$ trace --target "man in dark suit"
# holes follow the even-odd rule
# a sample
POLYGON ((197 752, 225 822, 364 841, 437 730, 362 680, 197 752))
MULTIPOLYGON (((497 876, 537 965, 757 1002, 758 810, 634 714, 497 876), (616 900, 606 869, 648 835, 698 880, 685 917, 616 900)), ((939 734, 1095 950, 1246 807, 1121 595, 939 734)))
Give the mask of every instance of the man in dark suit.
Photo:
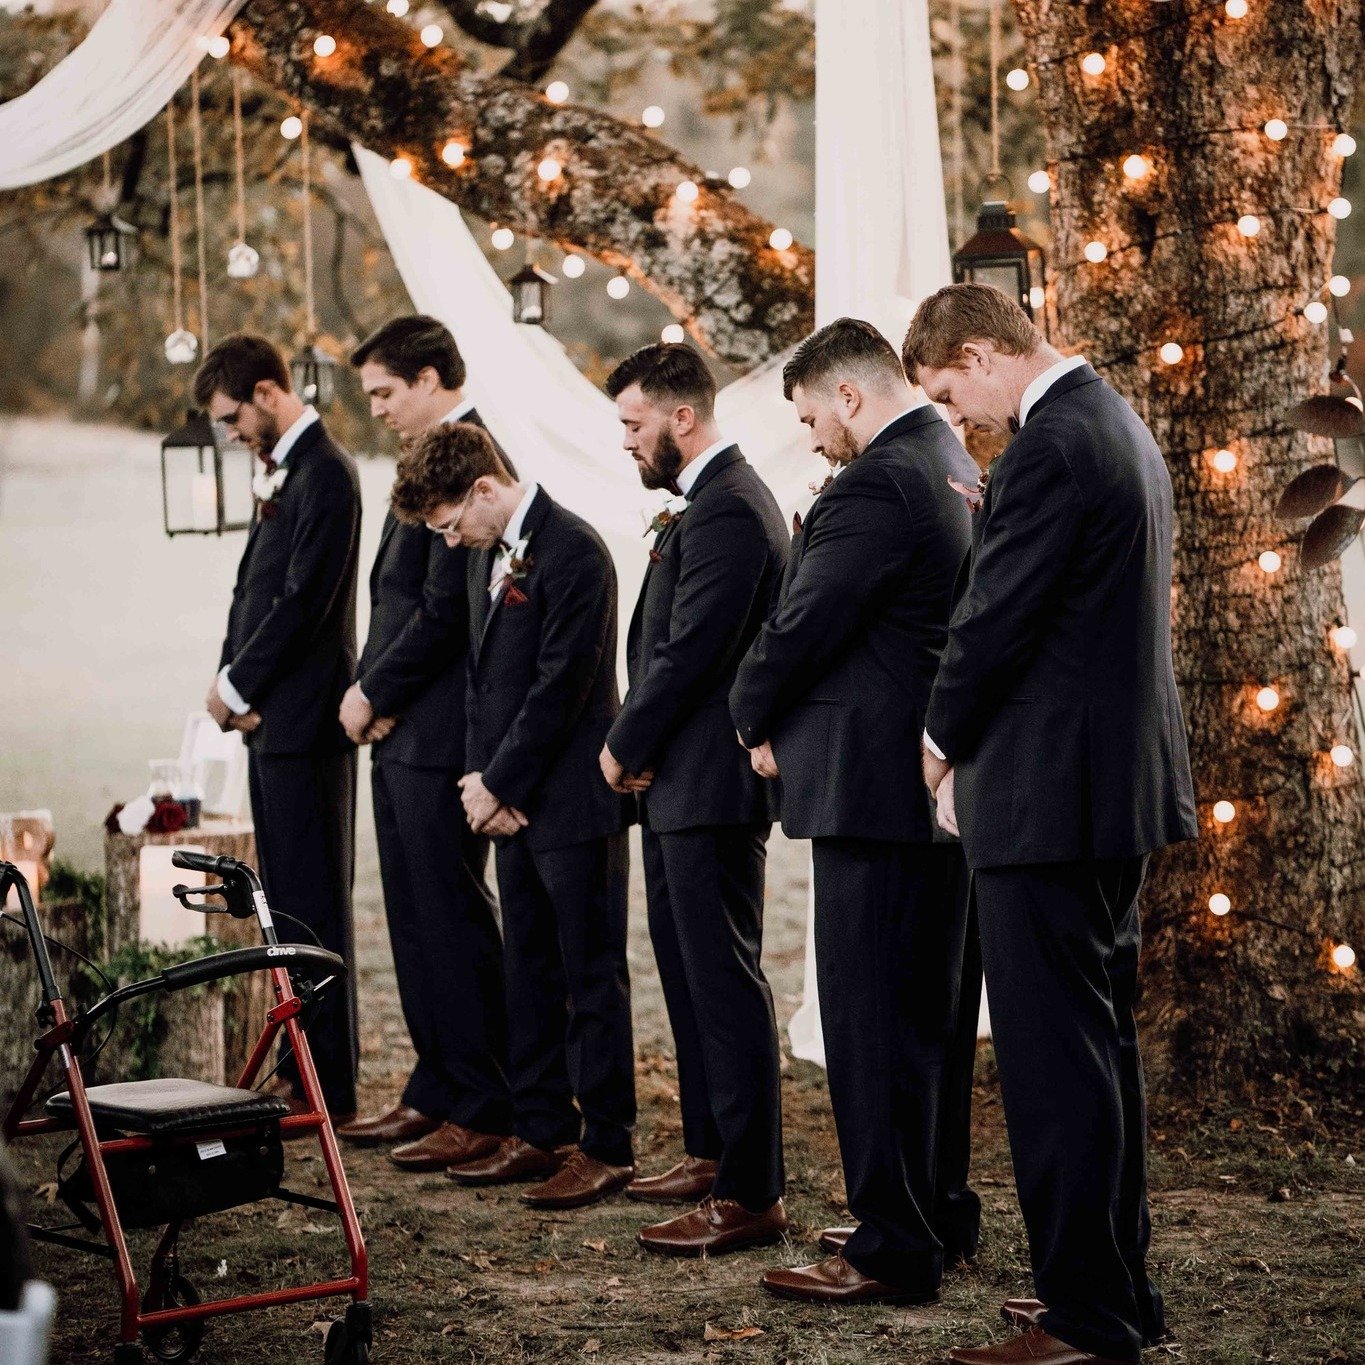
POLYGON ((615 675, 617 585, 609 552, 595 531, 533 483, 515 483, 483 429, 461 422, 428 432, 400 463, 392 504, 400 518, 423 521, 451 544, 469 546, 470 654, 467 695, 466 774, 459 785, 470 828, 494 837, 503 922, 513 1131, 489 1156, 450 1167, 448 1174, 463 1185, 486 1185, 551 1177, 522 1199, 536 1208, 572 1208, 596 1202, 623 1188, 634 1175, 632 1144, 635 1104, 632 1035, 626 951, 629 803, 602 783, 596 758, 620 706, 615 675), (567 1159, 556 1149, 575 1144, 567 1159))
POLYGON ((627 1193, 654 1202, 703 1202, 697 1210, 640 1232, 647 1249, 689 1254, 714 1253, 775 1239, 784 1229, 779 1052, 772 996, 760 964, 766 843, 775 813, 775 794, 735 745, 726 702, 736 667, 765 618, 780 583, 787 545, 782 517, 772 494, 735 445, 722 438, 714 417, 715 385, 700 355, 685 345, 655 344, 639 350, 613 372, 606 384, 625 429, 624 444, 647 488, 672 490, 675 498, 658 517, 659 526, 628 634, 629 693, 600 754, 603 775, 616 792, 639 792, 650 929, 675 1041, 685 1154, 683 1161, 662 1175, 635 1182, 627 1193))
POLYGON ((904 365, 956 421, 1013 439, 992 468, 979 509, 970 578, 956 609, 926 718, 924 771, 945 828, 960 829, 973 875, 994 1037, 1020 1201, 1029 1236, 1037 1299, 1009 1302, 1005 1314, 1027 1331, 997 1346, 951 1352, 963 1363, 1131 1361, 1164 1331, 1161 1297, 1148 1278, 1144 1089, 1133 1013, 1139 954, 1138 894, 1150 852, 1196 834, 1194 798, 1169 640, 1173 499, 1168 472, 1152 436, 1127 403, 1079 357, 1063 360, 1015 303, 988 286, 958 285, 940 291, 921 304, 904 342, 904 365))
POLYGON ((936 1300, 946 1255, 955 1260, 975 1253, 979 1204, 964 1190, 953 1218, 935 1219, 941 1152, 965 1155, 968 1132, 951 1132, 940 1142, 941 1102, 960 1068, 970 1075, 975 1039, 957 1028, 960 1010, 976 1013, 979 983, 961 979, 968 932, 966 869, 956 843, 936 840, 932 807, 915 771, 922 721, 947 626, 954 578, 971 539, 967 509, 948 481, 975 478, 974 467, 934 409, 911 392, 893 347, 868 323, 846 317, 817 332, 799 346, 784 370, 784 391, 811 432, 812 448, 842 470, 814 504, 798 539, 781 602, 742 663, 730 697, 734 723, 758 770, 783 779, 783 829, 813 841, 816 957, 829 1082, 850 1207, 861 1222, 851 1233, 827 1233, 822 1240, 831 1257, 814 1265, 769 1271, 762 1283, 772 1293, 818 1303, 936 1300))
MULTIPOLYGON (((355 753, 336 717, 355 668, 355 605, 360 517, 359 480, 353 458, 330 438, 316 412, 292 391, 288 367, 276 347, 261 337, 233 334, 211 348, 194 380, 195 400, 251 448, 265 465, 257 480, 258 512, 239 566, 218 673, 205 704, 221 727, 243 730, 249 749, 249 785, 261 875, 284 938, 299 941, 297 921, 348 963, 346 980, 332 983, 309 1030, 310 1044, 329 1111, 339 1123, 354 1116, 357 1057, 355 964, 351 900, 354 860, 355 753)), ((286 1057, 279 1072, 298 1092, 299 1079, 292 1057, 286 1057)))
MULTIPOLYGON (((432 1171, 490 1154, 510 1128, 510 1103, 505 1076, 506 1033, 501 941, 494 900, 485 880, 490 841, 467 828, 458 783, 464 772, 465 675, 468 649, 467 549, 451 548, 421 525, 404 524, 388 511, 370 580, 371 617, 358 675, 342 702, 340 720, 356 744, 374 743, 371 774, 380 866, 398 989, 417 1060, 400 1100, 384 1113, 340 1127, 338 1136, 362 1146, 391 1145, 390 1159, 405 1170, 432 1171)), ((420 315, 395 318, 362 343, 352 356, 374 414, 410 443, 431 427, 460 420, 482 424, 464 391, 465 365, 453 336, 438 320, 420 315)))

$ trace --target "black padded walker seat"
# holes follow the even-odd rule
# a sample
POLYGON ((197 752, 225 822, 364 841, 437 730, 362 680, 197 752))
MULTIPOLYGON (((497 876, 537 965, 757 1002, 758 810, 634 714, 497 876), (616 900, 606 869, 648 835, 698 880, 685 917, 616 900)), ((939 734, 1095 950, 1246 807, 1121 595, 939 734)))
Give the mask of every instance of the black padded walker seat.
MULTIPOLYGON (((254 1124, 283 1117, 290 1111, 286 1101, 278 1096, 182 1078, 161 1078, 91 1087, 86 1092, 91 1112, 98 1126, 154 1137, 254 1124)), ((75 1110, 68 1091, 62 1091, 49 1098, 44 1108, 50 1116, 71 1120, 75 1110)))

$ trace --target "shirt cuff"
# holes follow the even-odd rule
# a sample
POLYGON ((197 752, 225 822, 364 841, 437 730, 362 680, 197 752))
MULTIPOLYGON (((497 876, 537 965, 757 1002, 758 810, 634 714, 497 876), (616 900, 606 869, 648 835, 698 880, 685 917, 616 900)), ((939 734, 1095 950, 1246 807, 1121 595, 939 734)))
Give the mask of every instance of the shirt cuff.
POLYGON ((219 673, 217 681, 217 689, 220 697, 232 712, 237 715, 246 715, 251 709, 250 704, 244 699, 231 682, 228 675, 228 668, 224 667, 219 673))
POLYGON ((925 746, 935 757, 942 761, 947 761, 946 755, 933 740, 926 729, 923 733, 922 739, 925 746))

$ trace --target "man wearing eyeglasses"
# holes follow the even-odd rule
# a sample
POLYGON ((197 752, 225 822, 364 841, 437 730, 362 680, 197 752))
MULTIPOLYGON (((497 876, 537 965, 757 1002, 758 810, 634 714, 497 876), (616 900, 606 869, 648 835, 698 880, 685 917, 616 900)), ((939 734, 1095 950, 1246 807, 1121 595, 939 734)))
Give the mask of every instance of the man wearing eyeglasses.
MULTIPOLYGON (((223 730, 238 729, 246 735, 251 803, 262 880, 272 905, 345 960, 349 970, 323 997, 308 1036, 327 1106, 337 1122, 354 1117, 357 1055, 352 893, 356 754, 337 719, 337 709, 353 675, 356 655, 355 615, 360 516, 359 482, 353 458, 326 433, 317 412, 293 392, 287 365, 277 348, 263 337, 240 334, 227 337, 210 350, 194 379, 194 399, 263 462, 256 481, 257 515, 240 563, 217 674, 204 704, 223 730)), ((286 1057, 279 1071, 299 1099, 299 1076, 292 1057, 286 1057)), ((299 939, 291 920, 281 920, 280 937, 299 939)))

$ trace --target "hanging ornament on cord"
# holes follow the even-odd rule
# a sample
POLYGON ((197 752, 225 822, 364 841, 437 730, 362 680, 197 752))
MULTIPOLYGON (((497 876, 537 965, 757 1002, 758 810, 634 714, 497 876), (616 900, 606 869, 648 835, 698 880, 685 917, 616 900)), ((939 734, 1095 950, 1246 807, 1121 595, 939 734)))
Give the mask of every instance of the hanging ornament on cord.
POLYGON ((204 199, 202 127, 199 68, 195 67, 191 75, 193 172, 194 178, 197 262, 200 313, 199 320, 200 333, 204 349, 208 350, 210 333, 208 315, 207 241, 206 220, 204 199))
POLYGON ((170 235, 173 296, 173 330, 163 343, 166 359, 172 364, 192 364, 199 354, 199 342, 196 336, 185 328, 184 321, 181 279, 181 239, 174 95, 166 106, 166 116, 170 197, 170 235))
POLYGON ((243 125, 241 101, 241 72, 235 66, 232 70, 232 87, 237 240, 228 252, 227 274, 233 279, 247 279, 255 276, 259 267, 259 253, 246 242, 246 210, 243 125))
POLYGON ((291 377, 296 391, 304 401, 322 409, 329 406, 334 396, 335 382, 335 361, 315 343, 317 335, 313 278, 313 246, 311 212, 311 158, 309 132, 309 115, 306 109, 301 112, 300 148, 302 159, 301 183, 304 286, 305 292, 305 346, 291 362, 291 377))

